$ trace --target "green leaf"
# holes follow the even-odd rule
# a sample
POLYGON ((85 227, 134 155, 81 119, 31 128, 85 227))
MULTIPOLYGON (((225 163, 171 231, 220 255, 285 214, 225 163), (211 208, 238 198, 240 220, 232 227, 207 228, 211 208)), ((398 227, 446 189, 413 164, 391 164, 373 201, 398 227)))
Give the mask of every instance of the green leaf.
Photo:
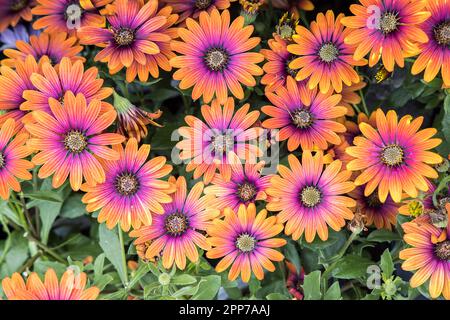
POLYGON ((272 293, 266 296, 267 301, 268 300, 290 300, 290 298, 282 294, 278 293, 272 293))
POLYGON ((397 241, 401 240, 401 238, 399 234, 390 231, 385 229, 380 229, 372 232, 367 236, 367 240, 369 241, 378 242, 386 242, 397 241))
POLYGON ((445 139, 449 144, 450 142, 450 94, 447 94, 447 95, 444 101, 444 116, 442 122, 442 131, 444 135, 445 139))
POLYGON ((60 213, 61 217, 73 219, 82 216, 87 213, 84 205, 81 200, 83 196, 84 195, 77 193, 75 193, 71 195, 65 200, 60 213))
POLYGON ((50 268, 54 269, 57 275, 60 277, 67 269, 66 265, 63 264, 55 261, 49 261, 43 260, 40 258, 33 264, 34 268, 33 270, 42 276, 45 275, 46 271, 50 268))
POLYGON ((181 275, 174 276, 171 281, 171 284, 182 286, 190 285, 196 283, 197 281, 195 277, 188 274, 179 274, 181 275))
POLYGON ((105 255, 103 252, 102 254, 98 255, 94 263, 94 279, 95 279, 103 275, 104 265, 105 259, 105 255))
POLYGON ((102 275, 95 278, 93 285, 97 287, 100 291, 104 289, 107 285, 113 281, 115 279, 109 274, 104 274, 106 275, 102 275))
POLYGON ((220 288, 221 284, 221 280, 220 276, 216 275, 208 275, 210 276, 203 277, 200 281, 198 285, 198 289, 196 293, 190 298, 193 300, 209 300, 214 299, 218 292, 220 288))
POLYGON ((304 279, 304 283, 302 287, 304 291, 304 299, 307 300, 320 300, 322 296, 320 285, 321 279, 321 272, 317 270, 310 273, 306 275, 304 279))
POLYGON ((393 262, 389 249, 386 249, 381 256, 381 258, 380 265, 383 272, 385 278, 390 278, 392 275, 394 270, 394 266, 393 262))
POLYGON ((1 199, 0 206, 0 214, 1 214, 9 219, 16 224, 20 226, 22 226, 22 224, 19 218, 15 212, 10 208, 8 204, 10 202, 2 200, 1 199))
POLYGON ((54 191, 46 190, 43 190, 39 191, 27 193, 24 193, 24 197, 27 198, 35 200, 46 201, 59 203, 63 201, 63 199, 59 193, 54 191))
POLYGON ((50 231, 55 220, 59 214, 62 206, 62 202, 57 202, 43 201, 39 200, 36 205, 39 209, 41 213, 40 216, 42 222, 42 226, 40 234, 41 234, 41 241, 45 244, 47 244, 50 231))
POLYGON ((341 294, 340 286, 338 281, 337 281, 333 283, 333 284, 327 291, 324 296, 324 300, 340 300, 342 299, 341 294))
POLYGON ((334 278, 345 279, 357 279, 362 278, 366 275, 368 267, 374 263, 371 260, 358 255, 347 255, 340 259, 332 273, 334 278))
POLYGON ((124 267, 122 261, 122 249, 120 244, 119 237, 115 229, 111 230, 108 229, 104 223, 99 226, 99 235, 100 245, 104 252, 107 259, 112 263, 116 270, 123 284, 126 285, 126 275, 127 271, 124 267))
POLYGON ((27 239, 23 237, 21 232, 13 232, 11 235, 11 246, 9 250, 6 255, 4 262, 1 266, 0 271, 0 278, 11 275, 12 273, 17 271, 25 262, 29 256, 28 251, 28 243, 27 239))

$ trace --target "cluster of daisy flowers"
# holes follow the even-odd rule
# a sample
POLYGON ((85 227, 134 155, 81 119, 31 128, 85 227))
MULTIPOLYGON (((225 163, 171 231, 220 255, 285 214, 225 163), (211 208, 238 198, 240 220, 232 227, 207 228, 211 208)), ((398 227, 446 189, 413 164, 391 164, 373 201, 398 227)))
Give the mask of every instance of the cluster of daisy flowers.
MULTIPOLYGON (((358 235, 365 227, 391 230, 397 227, 397 214, 411 216, 403 225, 405 249, 399 253, 403 270, 415 272, 409 284, 415 289, 428 281, 430 297, 450 299, 450 200, 436 187, 448 171, 447 157, 434 151, 441 143, 435 128, 422 128, 423 118, 375 108, 372 113, 360 112, 361 91, 367 84, 359 71, 361 67, 378 68, 386 74, 405 67, 405 60, 413 60, 411 74, 422 74, 425 82, 442 79, 443 89, 450 87, 450 2, 446 0, 364 0, 350 6, 350 16, 329 11, 321 13, 309 24, 298 21, 303 12, 314 8, 312 1, 176 0, 92 0, 88 1, 0 0, 0 30, 16 41, 4 49, 0 71, 0 195, 5 202, 21 192, 22 181, 49 178, 55 190, 68 183, 73 192, 81 192, 87 212, 96 214, 97 222, 129 233, 143 261, 161 260, 163 268, 185 270, 190 262, 197 263, 202 255, 215 263, 216 273, 227 272, 229 280, 264 279, 266 272, 273 272, 285 258, 281 250, 290 240, 327 241, 330 231, 344 232, 345 226, 358 235), (184 125, 176 130, 182 139, 176 145, 177 154, 195 181, 174 174, 171 162, 163 156, 151 156, 151 146, 145 143, 149 125, 160 126, 155 120, 162 117, 161 112, 146 112, 104 84, 99 71, 100 66, 129 83, 144 83, 170 74, 178 89, 200 103, 199 116, 186 115, 184 125), (268 6, 286 11, 267 43, 258 38, 251 21, 268 6), (263 173, 266 163, 262 158, 276 143, 289 154, 270 175, 263 173), (262 87, 263 103, 259 106, 243 103, 249 90, 255 90, 262 87), (30 23, 35 31, 22 36, 11 31, 21 21, 30 23), (240 6, 240 16, 230 9, 240 6)), ((87 274, 67 270, 59 282, 54 271, 50 268, 42 281, 35 272, 25 280, 17 273, 2 280, 3 291, 9 299, 95 299, 100 291, 94 286, 87 286, 87 274)), ((304 276, 304 270, 298 273, 289 261, 286 266, 296 275, 288 278, 294 298, 301 299, 303 295, 294 287, 304 276)))

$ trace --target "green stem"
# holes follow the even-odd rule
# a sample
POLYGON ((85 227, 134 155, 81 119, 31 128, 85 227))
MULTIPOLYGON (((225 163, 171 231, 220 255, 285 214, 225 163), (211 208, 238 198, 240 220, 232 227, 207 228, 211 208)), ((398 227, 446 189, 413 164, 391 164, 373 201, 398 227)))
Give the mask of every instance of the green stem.
POLYGON ((27 208, 25 199, 22 192, 20 192, 19 195, 22 208, 22 211, 30 230, 34 237, 38 238, 38 236, 37 232, 34 227, 32 222, 31 217, 27 208))
POLYGON ((363 89, 359 90, 359 93, 361 98, 363 109, 367 116, 369 116, 369 112, 367 107, 367 103, 366 103, 364 95, 362 90, 363 89))
POLYGON ((125 289, 128 290, 128 276, 126 259, 125 248, 122 230, 119 224, 118 226, 118 230, 119 238, 122 254, 122 261, 125 279, 125 289))
POLYGON ((7 238, 4 246, 2 254, 0 257, 0 265, 2 264, 5 259, 8 252, 11 246, 11 233, 10 231, 7 223, 4 219, 3 215, 0 215, 0 221, 2 224, 4 232, 7 234, 7 238))
POLYGON ((67 265, 67 261, 64 259, 57 253, 55 251, 44 244, 30 234, 27 237, 28 240, 33 242, 47 255, 51 257, 57 261, 63 264, 67 265))

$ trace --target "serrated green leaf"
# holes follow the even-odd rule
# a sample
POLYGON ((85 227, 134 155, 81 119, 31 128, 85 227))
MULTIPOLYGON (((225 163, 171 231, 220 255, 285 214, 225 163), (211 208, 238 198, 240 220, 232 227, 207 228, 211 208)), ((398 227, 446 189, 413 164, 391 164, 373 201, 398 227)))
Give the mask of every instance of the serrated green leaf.
POLYGON ((304 293, 304 299, 307 300, 320 300, 322 296, 320 282, 321 284, 321 272, 319 271, 313 271, 305 276, 303 285, 302 286, 304 293))
POLYGON ((108 229, 104 223, 99 226, 99 235, 100 245, 104 252, 107 259, 112 263, 116 270, 123 284, 126 285, 126 274, 127 270, 124 267, 122 261, 122 249, 120 244, 119 237, 115 229, 111 230, 108 229))
POLYGON ((386 249, 381 256, 380 265, 382 270, 385 277, 386 278, 390 278, 392 275, 394 270, 394 266, 393 262, 389 249, 386 249))
POLYGON ((214 299, 218 292, 220 288, 221 284, 221 280, 220 276, 216 275, 208 275, 210 276, 203 277, 198 284, 198 289, 196 293, 190 298, 193 300, 209 300, 214 299))
POLYGON ((197 281, 197 279, 195 277, 188 274, 179 274, 181 275, 174 276, 171 281, 171 284, 182 286, 190 285, 196 283, 197 281))
POLYGON ((356 255, 347 255, 340 259, 335 268, 332 272, 333 277, 341 279, 356 279, 363 278, 366 274, 369 266, 374 264, 370 259, 356 255))
POLYGON ((342 299, 341 294, 340 286, 338 281, 335 281, 332 286, 330 286, 324 296, 324 300, 340 300, 342 299))

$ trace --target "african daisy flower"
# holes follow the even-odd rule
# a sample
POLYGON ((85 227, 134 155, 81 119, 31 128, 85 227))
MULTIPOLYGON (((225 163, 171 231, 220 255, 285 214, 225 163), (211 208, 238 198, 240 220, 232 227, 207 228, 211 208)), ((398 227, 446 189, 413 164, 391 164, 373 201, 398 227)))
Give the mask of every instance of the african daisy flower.
POLYGON ((83 49, 83 47, 77 44, 77 38, 68 36, 67 34, 62 32, 58 33, 50 34, 43 32, 38 35, 32 35, 28 42, 20 40, 16 42, 17 49, 6 49, 3 53, 8 58, 2 60, 2 64, 7 66, 14 67, 16 63, 16 60, 24 60, 28 55, 32 55, 39 62, 43 56, 47 57, 53 65, 59 64, 64 57, 69 57, 72 62, 79 60, 84 62, 85 58, 78 55, 83 49))
POLYGON ((88 212, 100 211, 98 217, 99 224, 106 221, 106 226, 110 229, 119 224, 124 231, 128 231, 131 226, 136 230, 142 225, 152 225, 152 214, 164 214, 163 204, 173 202, 170 194, 175 191, 170 183, 160 179, 170 174, 173 166, 166 164, 166 157, 156 157, 146 162, 150 152, 150 145, 143 145, 138 149, 137 140, 132 138, 127 141, 125 149, 120 145, 113 146, 114 150, 119 153, 119 160, 102 162, 105 169, 106 180, 102 183, 95 185, 83 185, 83 189, 86 193, 82 199, 88 212))
POLYGON ((292 77, 287 78, 287 87, 280 87, 275 93, 271 92, 266 92, 266 96, 273 105, 263 106, 262 111, 270 117, 262 123, 263 127, 271 129, 280 129, 279 136, 280 141, 288 140, 288 150, 292 151, 301 146, 303 150, 312 150, 315 145, 322 150, 328 149, 328 143, 336 144, 340 144, 341 140, 337 134, 345 132, 345 126, 335 121, 335 119, 346 114, 347 109, 337 105, 341 100, 341 95, 323 94, 314 90, 309 90, 304 84, 296 82, 292 77))
POLYGON ((110 4, 113 0, 91 0, 87 1, 83 0, 60 0, 56 1, 46 0, 36 0, 38 4, 32 11, 33 15, 41 16, 33 24, 34 29, 45 29, 46 32, 55 33, 66 32, 75 35, 80 27, 89 26, 96 26, 100 27, 105 25, 105 18, 101 15, 101 11, 106 5, 110 4))
POLYGON ((214 9, 223 10, 229 8, 231 2, 237 0, 162 0, 162 2, 172 7, 175 13, 179 13, 180 14, 178 22, 182 22, 189 18, 198 19, 201 12, 205 11, 209 13, 214 9))
POLYGON ((378 229, 383 229, 392 230, 392 227, 396 225, 397 217, 399 210, 400 204, 395 203, 389 195, 384 203, 380 201, 376 193, 374 193, 367 197, 364 194, 364 186, 359 186, 349 194, 352 198, 356 200, 357 208, 364 217, 365 221, 365 225, 369 226, 374 225, 378 229))
MULTIPOLYGON (((158 8, 158 0, 151 0, 144 4, 139 0, 118 0, 114 3, 116 8, 115 14, 107 17, 108 22, 110 26, 108 28, 95 26, 89 26, 81 28, 78 33, 81 43, 90 45, 94 44, 105 48, 100 51, 95 57, 96 61, 108 62, 108 67, 111 73, 116 73, 124 67, 128 68, 137 63, 144 66, 147 62, 147 55, 156 55, 160 53, 162 44, 168 44, 172 39, 171 33, 167 34, 167 23, 171 10, 165 10, 163 14, 157 12, 158 8)), ((127 80, 135 80, 128 75, 127 80)), ((134 75, 140 73, 136 68, 134 75)))
POLYGON ((0 0, 0 33, 4 31, 8 26, 16 26, 18 22, 22 19, 26 21, 31 21, 32 19, 31 7, 35 5, 35 0, 0 0))
MULTIPOLYGON (((42 63, 42 74, 34 74, 30 76, 31 81, 35 88, 23 91, 23 96, 26 100, 21 106, 21 110, 29 111, 30 110, 40 110, 50 112, 49 102, 49 98, 53 98, 62 102, 66 92, 70 91, 75 95, 81 93, 85 97, 88 105, 93 100, 103 100, 110 96, 113 92, 112 88, 103 87, 103 80, 98 77, 98 70, 95 66, 90 68, 85 71, 82 61, 71 62, 70 58, 64 57, 58 67, 54 67, 47 61, 42 63)), ((112 106, 105 101, 101 101, 102 108, 102 112, 111 110, 112 106)))
POLYGON ((241 205, 236 213, 228 207, 224 213, 224 219, 216 219, 207 231, 210 236, 208 240, 213 248, 206 253, 206 256, 211 259, 223 258, 216 266, 216 272, 222 272, 231 266, 228 276, 229 280, 234 281, 240 274, 242 280, 247 283, 253 273, 258 280, 264 279, 264 269, 271 272, 275 271, 275 267, 272 261, 278 262, 283 260, 284 256, 278 251, 273 248, 283 247, 286 243, 286 239, 275 238, 283 229, 283 225, 278 223, 275 216, 267 217, 267 210, 262 210, 256 215, 256 206, 252 203, 247 206, 241 205))
POLYGON ((343 106, 347 108, 347 111, 346 116, 352 117, 355 116, 355 112, 353 106, 354 105, 359 105, 361 102, 361 96, 359 93, 359 91, 366 87, 367 83, 363 82, 361 76, 361 80, 360 82, 356 84, 352 84, 351 86, 344 85, 342 90, 341 93, 342 99, 339 105, 343 106))
POLYGON ((1 125, 0 132, 0 197, 4 200, 8 200, 10 193, 10 188, 18 193, 21 189, 21 186, 17 179, 30 180, 32 176, 29 171, 35 166, 30 162, 24 159, 32 153, 32 150, 25 146, 25 144, 30 135, 25 133, 19 134, 14 137, 15 127, 16 125, 14 119, 8 119, 1 125))
POLYGON ((205 194, 214 194, 217 198, 214 205, 220 210, 230 207, 232 210, 237 211, 240 205, 254 203, 259 200, 267 200, 267 195, 265 191, 270 185, 271 175, 262 176, 261 172, 264 167, 264 161, 256 164, 252 164, 246 163, 245 165, 238 163, 232 165, 231 179, 227 181, 223 179, 222 175, 216 174, 212 181, 212 184, 205 188, 205 194))
POLYGON ((257 64, 265 59, 260 53, 248 52, 259 44, 260 38, 254 37, 250 38, 254 28, 252 25, 244 26, 244 17, 240 16, 230 24, 230 14, 227 9, 220 14, 215 8, 210 14, 202 12, 198 22, 190 18, 186 19, 187 29, 179 28, 179 35, 182 41, 172 41, 172 49, 181 54, 170 61, 172 66, 179 69, 174 73, 173 78, 180 81, 179 87, 183 90, 193 87, 192 98, 196 100, 203 96, 204 103, 209 103, 215 96, 221 104, 227 103, 228 91, 239 100, 245 98, 242 86, 253 87, 257 84, 254 76, 263 75, 263 70, 257 64))
POLYGON ((363 172, 354 180, 356 185, 365 185, 365 196, 370 196, 377 186, 380 201, 384 203, 389 193, 395 202, 400 202, 403 191, 413 198, 417 198, 418 190, 424 191, 428 190, 427 178, 437 179, 438 174, 430 165, 439 163, 443 160, 438 154, 428 151, 441 143, 441 139, 430 139, 438 131, 433 128, 425 129, 418 131, 423 121, 423 116, 412 120, 412 116, 403 116, 399 122, 396 112, 391 110, 386 114, 379 108, 376 113, 376 129, 368 123, 363 122, 358 125, 363 135, 354 139, 354 145, 346 149, 347 153, 356 158, 347 165, 348 170, 363 172))
POLYGON ((274 176, 271 180, 272 186, 267 189, 266 193, 272 197, 266 208, 271 211, 280 211, 277 217, 280 223, 286 222, 285 229, 286 236, 292 235, 293 240, 298 240, 304 232, 306 242, 312 242, 317 233, 322 241, 328 240, 328 226, 338 232, 345 224, 345 219, 349 220, 353 219, 353 212, 348 208, 355 207, 356 203, 353 199, 343 195, 353 190, 355 186, 349 179, 351 175, 350 171, 341 171, 342 165, 341 161, 336 160, 324 167, 324 161, 322 152, 318 152, 313 156, 310 151, 304 151, 301 162, 293 155, 288 156, 290 169, 282 164, 278 166, 279 176, 274 176))
POLYGON ((178 269, 183 270, 186 266, 186 257, 193 263, 197 262, 199 258, 197 246, 205 250, 209 250, 210 246, 204 233, 212 220, 220 214, 219 210, 210 207, 211 201, 215 197, 211 195, 202 196, 203 186, 202 182, 196 183, 188 193, 186 180, 183 176, 176 179, 172 176, 168 181, 176 186, 176 191, 171 196, 173 200, 171 203, 163 204, 164 214, 158 215, 154 215, 152 224, 130 232, 130 237, 137 237, 133 244, 137 245, 151 241, 150 245, 145 252, 145 259, 151 259, 157 256, 161 253, 163 266, 168 270, 175 263, 178 269))
POLYGON ((0 110, 5 111, 0 117, 0 124, 4 123, 7 119, 13 118, 16 122, 16 131, 19 131, 23 129, 23 125, 22 121, 26 121, 26 118, 30 118, 26 111, 20 110, 20 107, 25 100, 22 93, 26 90, 32 90, 34 87, 30 79, 32 74, 41 72, 36 60, 32 56, 28 56, 24 61, 17 61, 15 69, 5 66, 0 67, 0 110))
POLYGON ((181 150, 180 155, 180 159, 187 162, 186 170, 189 172, 194 170, 194 180, 202 176, 206 185, 210 183, 217 169, 226 181, 229 181, 231 177, 231 164, 237 161, 242 160, 252 163, 256 163, 256 158, 262 156, 262 152, 258 145, 253 143, 263 132, 262 128, 252 127, 259 117, 259 111, 254 111, 248 112, 250 107, 247 103, 235 112, 234 103, 234 98, 228 98, 223 108, 216 99, 210 106, 202 105, 201 112, 206 123, 195 117, 190 115, 186 116, 185 120, 188 126, 179 128, 179 133, 184 139, 177 143, 176 147, 181 150))
POLYGON ((114 133, 102 133, 116 120, 116 112, 113 110, 100 114, 102 103, 98 100, 93 100, 88 104, 85 97, 81 94, 75 95, 68 91, 64 97, 64 104, 53 98, 49 99, 51 114, 41 111, 34 111, 32 114, 36 122, 24 125, 33 137, 28 141, 28 145, 35 150, 40 150, 31 160, 37 165, 42 165, 38 174, 39 178, 43 179, 53 175, 52 184, 54 188, 58 188, 69 178, 72 189, 76 191, 80 189, 83 179, 89 184, 101 183, 105 181, 105 172, 98 159, 115 160, 119 157, 118 153, 106 146, 121 143, 126 139, 122 136, 114 133))
POLYGON ((426 43, 428 40, 428 36, 418 25, 426 20, 431 14, 424 9, 426 1, 406 0, 390 1, 392 0, 365 0, 358 4, 354 4, 350 6, 350 10, 355 16, 345 17, 341 21, 351 32, 345 36, 345 43, 358 46, 354 52, 354 59, 359 60, 363 58, 370 52, 369 57, 369 66, 373 67, 382 59, 383 64, 387 71, 392 72, 396 63, 400 67, 404 67, 404 58, 418 51, 416 43, 426 43), (374 11, 374 7, 380 10, 379 15, 374 11))
POLYGON ((442 76, 445 86, 450 86, 450 2, 447 0, 428 0, 427 3, 426 9, 431 12, 431 17, 418 27, 428 35, 429 41, 418 45, 421 52, 421 54, 414 63, 412 69, 412 74, 417 74, 425 70, 424 76, 424 80, 428 82, 432 81, 437 75, 441 69, 442 76))
POLYGON ((45 274, 44 282, 34 271, 25 281, 19 273, 14 273, 11 278, 7 277, 2 281, 2 287, 5 294, 9 300, 96 300, 100 291, 97 287, 93 286, 86 288, 87 276, 85 272, 77 273, 70 269, 64 272, 59 282, 55 270, 50 267, 45 274))
POLYGON ((290 44, 287 48, 290 53, 299 56, 290 62, 289 67, 294 70, 299 69, 295 79, 302 80, 308 79, 308 85, 310 89, 319 86, 321 92, 326 93, 332 88, 339 93, 342 91, 343 83, 349 86, 360 82, 360 77, 354 69, 355 66, 363 66, 368 62, 361 58, 357 59, 353 57, 355 48, 343 42, 345 38, 351 30, 345 28, 341 23, 341 19, 345 16, 343 14, 337 15, 336 20, 333 12, 330 10, 325 13, 327 14, 319 13, 316 20, 311 23, 310 30, 302 26, 297 26, 296 33, 293 37, 295 44, 290 44))
POLYGON ((449 267, 450 255, 450 224, 448 224, 446 229, 438 228, 431 224, 429 216, 425 215, 401 225, 404 231, 404 241, 412 247, 401 251, 399 257, 403 260, 402 269, 407 271, 411 271, 415 272, 410 281, 411 288, 415 288, 420 286, 429 280, 428 288, 431 298, 436 299, 442 294, 446 300, 450 300, 450 271, 449 267))

